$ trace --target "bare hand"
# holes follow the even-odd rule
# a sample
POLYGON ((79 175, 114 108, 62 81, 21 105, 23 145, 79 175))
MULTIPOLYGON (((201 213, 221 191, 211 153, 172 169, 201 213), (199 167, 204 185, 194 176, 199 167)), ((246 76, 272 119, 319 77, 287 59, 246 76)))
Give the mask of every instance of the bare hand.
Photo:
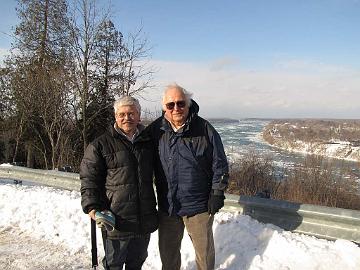
POLYGON ((87 214, 89 215, 91 219, 95 220, 95 214, 96 210, 94 209, 92 210, 87 214))

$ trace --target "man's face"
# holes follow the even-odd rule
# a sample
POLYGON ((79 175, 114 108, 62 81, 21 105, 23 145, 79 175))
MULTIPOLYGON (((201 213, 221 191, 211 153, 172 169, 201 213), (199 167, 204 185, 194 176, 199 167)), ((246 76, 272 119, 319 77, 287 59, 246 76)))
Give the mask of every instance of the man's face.
POLYGON ((184 124, 187 118, 189 111, 189 109, 187 105, 185 105, 185 96, 182 92, 175 88, 171 89, 169 89, 166 93, 163 100, 164 104, 165 115, 166 119, 170 121, 172 123, 177 127, 178 127, 184 124))
POLYGON ((117 111, 115 115, 116 123, 119 128, 122 129, 125 134, 131 134, 135 132, 138 124, 140 121, 140 115, 135 106, 133 105, 131 106, 121 106, 117 108, 117 111))

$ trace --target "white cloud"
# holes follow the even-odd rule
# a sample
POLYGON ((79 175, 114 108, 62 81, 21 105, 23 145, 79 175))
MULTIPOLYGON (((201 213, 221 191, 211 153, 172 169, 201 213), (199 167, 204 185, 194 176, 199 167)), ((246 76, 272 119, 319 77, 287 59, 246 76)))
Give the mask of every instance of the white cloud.
MULTIPOLYGON (((360 118, 360 106, 358 100, 360 100, 360 72, 339 67, 307 62, 288 63, 286 68, 280 68, 269 71, 254 72, 241 69, 214 69, 211 64, 205 64, 185 62, 176 62, 154 61, 154 65, 161 68, 155 79, 158 87, 154 92, 149 92, 149 96, 160 103, 160 96, 165 85, 172 82, 176 82, 195 94, 194 98, 200 105, 200 115, 207 117, 234 117, 238 118, 245 117, 318 117, 341 118, 360 118), (306 67, 313 66, 313 72, 308 72, 306 67)), ((154 102, 150 104, 143 104, 151 108, 158 103, 154 102)))
POLYGON ((342 73, 347 74, 352 72, 351 70, 345 67, 336 65, 331 65, 320 62, 318 62, 310 60, 296 59, 291 59, 293 60, 281 61, 276 64, 276 66, 280 69, 294 72, 311 73, 321 73, 325 74, 334 73, 342 73))
POLYGON ((234 67, 239 62, 238 59, 235 58, 230 56, 226 56, 218 59, 216 59, 210 63, 210 71, 219 71, 230 67, 234 67))

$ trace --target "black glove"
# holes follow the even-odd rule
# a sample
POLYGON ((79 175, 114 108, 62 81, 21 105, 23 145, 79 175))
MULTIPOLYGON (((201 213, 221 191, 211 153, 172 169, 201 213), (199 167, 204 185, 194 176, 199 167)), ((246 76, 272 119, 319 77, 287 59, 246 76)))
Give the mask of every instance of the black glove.
POLYGON ((213 215, 219 211, 224 205, 225 196, 223 195, 216 195, 212 193, 211 193, 209 198, 208 205, 208 213, 212 215, 213 215))

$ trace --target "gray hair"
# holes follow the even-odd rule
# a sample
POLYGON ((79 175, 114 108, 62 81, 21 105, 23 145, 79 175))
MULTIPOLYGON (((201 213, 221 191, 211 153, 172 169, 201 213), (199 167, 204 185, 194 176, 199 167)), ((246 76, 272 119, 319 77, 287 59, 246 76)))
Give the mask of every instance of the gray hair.
POLYGON ((135 106, 135 107, 138 112, 140 116, 141 112, 141 107, 139 102, 136 98, 129 96, 122 96, 122 97, 115 101, 114 104, 114 109, 115 115, 119 107, 124 106, 135 106))
POLYGON ((165 105, 165 99, 167 92, 171 89, 176 89, 182 93, 185 97, 186 106, 189 107, 191 106, 191 99, 193 94, 189 92, 184 88, 180 86, 176 83, 172 83, 172 84, 167 85, 164 91, 162 101, 163 105, 165 105))

